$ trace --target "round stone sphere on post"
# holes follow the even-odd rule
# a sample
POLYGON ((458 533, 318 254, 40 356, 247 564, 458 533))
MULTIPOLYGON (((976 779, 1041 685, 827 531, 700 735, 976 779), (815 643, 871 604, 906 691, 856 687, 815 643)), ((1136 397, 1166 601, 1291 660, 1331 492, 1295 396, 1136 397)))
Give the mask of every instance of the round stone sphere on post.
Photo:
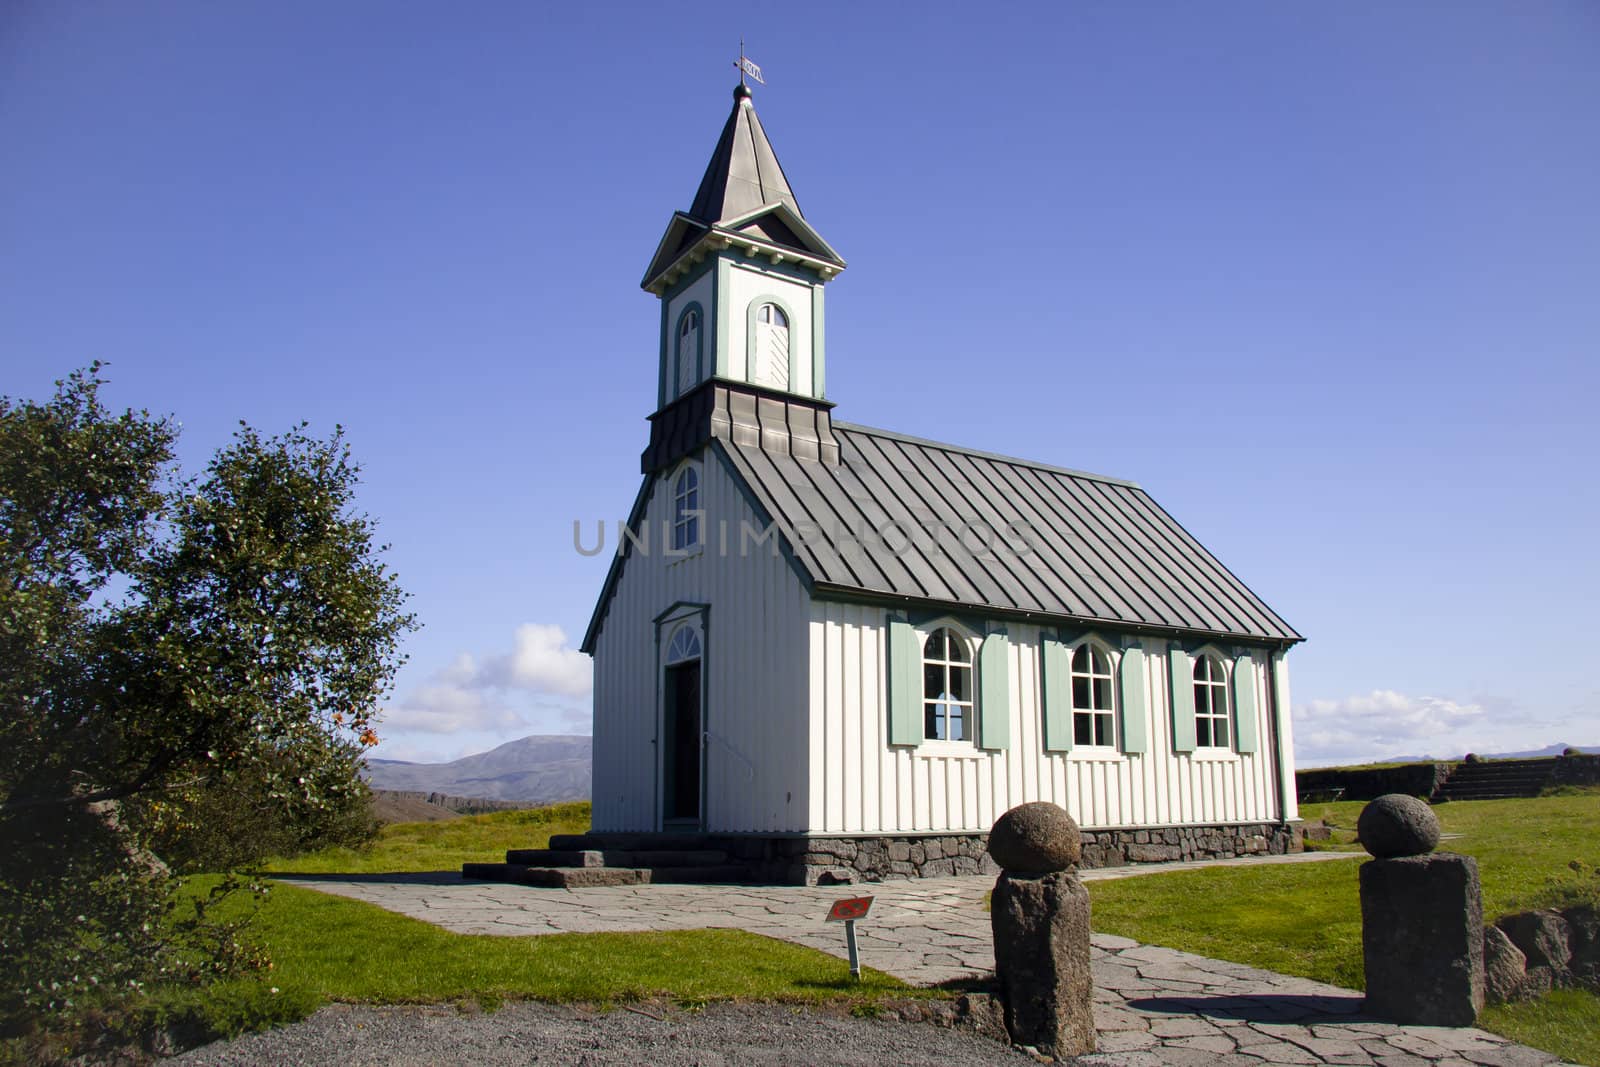
POLYGON ((1007 811, 993 825, 988 840, 988 851, 997 864, 1007 873, 1023 875, 1039 875, 1070 869, 1078 863, 1082 852, 1081 834, 1077 824, 1063 808, 1053 803, 1041 801, 1022 804, 1007 811))
POLYGON ((1436 815, 1427 803, 1414 796, 1396 793, 1383 795, 1367 804, 1359 814, 1357 829, 1359 841, 1368 853, 1377 858, 1391 858, 1424 855, 1436 848, 1440 838, 1440 825, 1436 815))

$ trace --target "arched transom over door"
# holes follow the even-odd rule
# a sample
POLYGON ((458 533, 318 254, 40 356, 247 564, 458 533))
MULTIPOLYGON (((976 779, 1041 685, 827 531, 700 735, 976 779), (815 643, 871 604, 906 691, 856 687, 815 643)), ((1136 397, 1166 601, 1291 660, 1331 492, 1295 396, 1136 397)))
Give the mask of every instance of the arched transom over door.
POLYGON ((770 302, 761 305, 755 314, 753 356, 754 361, 752 379, 755 384, 781 390, 790 389, 790 327, 788 318, 783 309, 770 302))

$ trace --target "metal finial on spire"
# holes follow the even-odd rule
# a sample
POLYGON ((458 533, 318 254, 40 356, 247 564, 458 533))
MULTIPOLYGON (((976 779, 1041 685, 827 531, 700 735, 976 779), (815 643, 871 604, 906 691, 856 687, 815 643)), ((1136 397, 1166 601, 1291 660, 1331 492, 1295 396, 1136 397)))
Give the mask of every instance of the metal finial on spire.
POLYGON ((753 78, 757 83, 765 85, 760 67, 744 55, 744 40, 741 35, 740 44, 740 55, 735 64, 740 73, 741 87, 747 88, 746 77, 753 78))

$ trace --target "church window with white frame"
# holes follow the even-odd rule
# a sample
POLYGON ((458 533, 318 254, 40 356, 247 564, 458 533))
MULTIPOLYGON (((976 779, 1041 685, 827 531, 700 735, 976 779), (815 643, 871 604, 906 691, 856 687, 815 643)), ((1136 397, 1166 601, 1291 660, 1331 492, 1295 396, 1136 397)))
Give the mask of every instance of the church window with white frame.
POLYGON ((973 740, 975 723, 974 676, 971 653, 964 638, 950 627, 939 627, 925 639, 923 650, 925 740, 965 742, 973 740))
POLYGON ((1200 747, 1226 748, 1230 745, 1228 689, 1225 669, 1220 659, 1214 655, 1208 653, 1197 656, 1194 666, 1195 743, 1200 747))
POLYGON ((1090 641, 1085 641, 1074 651, 1071 662, 1071 684, 1074 745, 1111 747, 1114 743, 1114 713, 1111 662, 1106 652, 1090 641))
POLYGON ((683 467, 673 481, 672 546, 674 550, 686 550, 700 545, 700 476, 697 466, 691 463, 683 467))

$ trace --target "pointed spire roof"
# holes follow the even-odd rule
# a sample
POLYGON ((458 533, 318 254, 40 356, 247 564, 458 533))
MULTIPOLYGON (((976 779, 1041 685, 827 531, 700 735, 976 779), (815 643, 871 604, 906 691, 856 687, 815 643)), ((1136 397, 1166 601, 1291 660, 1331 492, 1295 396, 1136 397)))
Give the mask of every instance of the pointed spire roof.
POLYGON ((845 268, 845 261, 800 213, 799 205, 752 105, 750 91, 743 83, 734 89, 734 105, 688 212, 675 212, 643 278, 641 287, 658 294, 710 251, 735 247, 750 256, 769 256, 774 264, 787 260, 812 268, 825 283, 845 268))
POLYGON ((698 189, 688 215, 697 221, 714 224, 746 216, 765 207, 786 204, 798 215, 801 209, 756 113, 748 87, 741 83, 734 91, 734 105, 698 189))

